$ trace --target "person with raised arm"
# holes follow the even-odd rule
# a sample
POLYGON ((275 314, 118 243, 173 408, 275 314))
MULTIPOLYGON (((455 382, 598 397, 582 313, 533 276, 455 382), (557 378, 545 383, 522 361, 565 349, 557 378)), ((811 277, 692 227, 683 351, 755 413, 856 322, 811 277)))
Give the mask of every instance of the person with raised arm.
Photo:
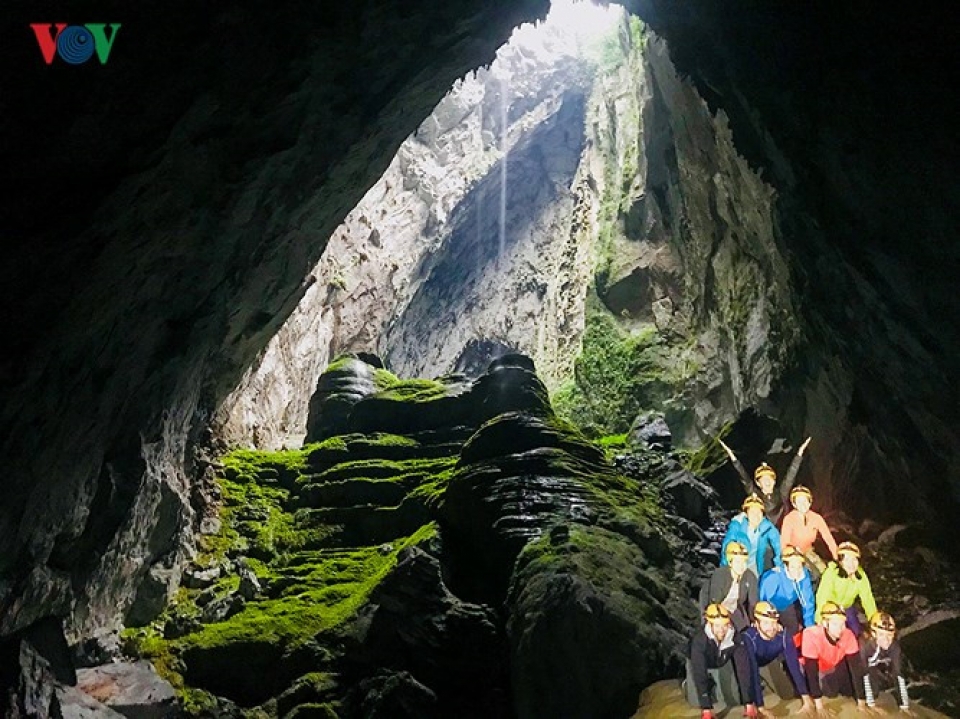
POLYGON ((732 449, 722 441, 718 439, 740 476, 747 496, 755 492, 763 499, 764 515, 775 525, 779 524, 784 512, 784 508, 787 503, 790 491, 794 484, 801 465, 804 453, 812 438, 808 437, 800 446, 779 489, 776 488, 777 476, 776 471, 766 462, 761 463, 754 471, 754 476, 752 480, 732 449))

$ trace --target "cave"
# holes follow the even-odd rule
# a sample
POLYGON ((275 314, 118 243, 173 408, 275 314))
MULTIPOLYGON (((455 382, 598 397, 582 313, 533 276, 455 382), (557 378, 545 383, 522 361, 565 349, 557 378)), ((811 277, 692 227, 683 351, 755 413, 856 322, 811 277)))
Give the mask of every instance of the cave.
MULTIPOLYGON (((647 684, 680 675, 682 626, 697 619, 694 597, 714 522, 739 509, 742 488, 716 439, 723 438, 750 467, 767 460, 782 475, 805 437, 813 439, 798 476, 843 538, 861 539, 898 586, 897 608, 912 625, 913 678, 948 684, 957 660, 925 628, 957 632, 955 515, 960 508, 960 303, 956 291, 960 245, 950 237, 956 210, 955 24, 933 7, 885 14, 865 2, 807 5, 624 0, 603 9, 617 16, 588 72, 562 52, 549 67, 530 49, 503 50, 517 27, 547 18, 550 2, 360 2, 345 4, 98 3, 80 8, 18 3, 0 21, 9 43, 0 70, 2 280, 8 340, 0 366, 0 446, 8 463, 0 514, 0 704, 9 716, 53 716, 76 701, 77 672, 138 652, 175 683, 178 707, 192 716, 240 716, 256 707, 275 716, 629 716, 647 684), (197 559, 234 529, 251 538, 230 560, 231 596, 206 595, 212 627, 303 589, 310 567, 297 552, 322 549, 324 573, 384 572, 350 611, 352 634, 321 631, 287 647, 245 634, 225 654, 193 615, 170 615, 179 597, 210 586, 197 559), (87 23, 117 24, 110 47, 75 65, 52 33, 87 23), (317 476, 350 482, 350 463, 366 463, 363 506, 386 503, 362 517, 317 476), (412 623, 411 635, 437 651, 423 656, 395 633, 406 608, 444 621, 412 623), (607 576, 627 602, 599 601, 581 579, 607 576), (665 506, 670 527, 627 506, 630 493, 665 506), (251 660, 234 689, 215 665, 242 654, 251 660), (534 591, 546 572, 558 602, 547 610, 534 591), (159 652, 163 631, 185 641, 173 655, 159 652), (454 651, 456 634, 477 651, 469 661, 454 651), (282 553, 283 576, 265 573, 282 553)), ((948 715, 960 697, 923 696, 948 715)))

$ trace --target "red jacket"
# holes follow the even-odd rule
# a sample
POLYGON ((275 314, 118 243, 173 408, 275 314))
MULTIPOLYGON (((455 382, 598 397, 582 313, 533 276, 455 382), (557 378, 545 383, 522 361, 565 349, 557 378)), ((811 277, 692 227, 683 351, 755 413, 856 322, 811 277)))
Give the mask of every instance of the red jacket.
POLYGON ((859 654, 859 644, 853 632, 845 626, 840 637, 835 643, 827 635, 825 627, 818 625, 805 628, 802 633, 801 648, 802 657, 804 662, 817 661, 820 674, 831 672, 847 655, 859 654))

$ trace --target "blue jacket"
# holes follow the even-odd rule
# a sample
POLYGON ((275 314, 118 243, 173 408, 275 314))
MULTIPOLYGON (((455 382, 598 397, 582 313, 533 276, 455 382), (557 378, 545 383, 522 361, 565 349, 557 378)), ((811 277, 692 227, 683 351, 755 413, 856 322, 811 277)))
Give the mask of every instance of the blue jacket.
POLYGON ((773 604, 776 609, 781 612, 799 600, 802 610, 804 627, 815 626, 815 620, 816 602, 809 571, 804 567, 802 579, 795 581, 788 576, 785 567, 779 566, 764 573, 760 579, 759 594, 759 599, 773 604))
POLYGON ((722 543, 720 564, 725 567, 728 563, 726 557, 726 547, 732 541, 737 541, 746 547, 754 564, 756 573, 758 577, 762 575, 764 570, 764 558, 768 547, 772 549, 774 565, 779 565, 781 561, 781 540, 780 535, 774 524, 764 517, 759 524, 755 542, 751 537, 746 513, 740 513, 731 520, 722 543))
POLYGON ((768 664, 776 659, 781 658, 785 660, 792 682, 799 695, 805 695, 809 693, 804 675, 800 665, 798 651, 793 639, 782 629, 772 640, 765 639, 756 627, 751 626, 743 633, 744 643, 749 651, 752 694, 757 706, 764 706, 763 690, 759 672, 759 668, 768 664))

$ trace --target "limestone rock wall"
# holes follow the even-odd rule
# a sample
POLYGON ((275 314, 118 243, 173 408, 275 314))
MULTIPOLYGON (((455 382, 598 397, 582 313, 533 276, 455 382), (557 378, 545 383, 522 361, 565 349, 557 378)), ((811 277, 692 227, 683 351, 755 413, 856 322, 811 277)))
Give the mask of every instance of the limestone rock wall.
POLYGON ((670 303, 661 309, 660 326, 680 333, 696 345, 691 357, 700 369, 668 419, 681 443, 696 444, 749 407, 765 405, 791 362, 801 333, 800 308, 786 250, 775 216, 776 191, 748 164, 734 143, 726 114, 712 111, 690 83, 680 78, 664 42, 653 35, 645 46, 644 67, 649 78, 650 100, 643 108, 642 151, 647 163, 640 173, 642 192, 626 212, 635 217, 641 240, 651 237, 666 245, 673 261, 675 295, 665 294, 670 303))
POLYGON ((584 94, 590 89, 593 69, 570 42, 569 31, 554 28, 545 33, 522 27, 491 65, 462 77, 402 146, 384 174, 333 233, 302 300, 218 412, 216 434, 227 443, 269 447, 298 444, 305 434, 308 400, 324 367, 340 352, 373 351, 387 358, 390 369, 404 376, 437 376, 455 370, 483 371, 492 356, 516 349, 532 355, 550 385, 569 373, 582 325, 582 305, 590 275, 591 240, 572 227, 573 207, 578 201, 577 170, 583 145, 584 94), (506 158, 505 247, 500 251, 501 162, 506 158))
MULTIPOLYGON (((669 46, 671 60, 726 129, 724 133, 746 162, 727 163, 724 195, 735 189, 736 222, 721 195, 698 213, 735 241, 682 243, 677 246, 690 257, 689 276, 703 281, 699 310, 718 330, 706 335, 706 346, 724 358, 732 376, 708 372, 693 413, 708 431, 748 402, 781 422, 782 435, 794 444, 807 434, 815 436, 801 479, 815 486, 820 509, 945 517, 960 498, 958 407, 956 322, 940 321, 958 314, 955 291, 958 244, 950 240, 949 219, 957 207, 956 183, 942 159, 957 156, 955 134, 947 129, 940 99, 948 87, 942 74, 929 70, 945 52, 945 26, 935 11, 925 11, 897 20, 858 12, 852 5, 809 13, 783 5, 764 15, 724 11, 718 6, 687 7, 655 0, 634 6, 669 46), (711 289, 749 287, 739 308, 711 289), (748 319, 728 333, 724 324, 739 315, 748 319), (900 50, 921 45, 931 51, 922 55, 900 50), (783 36, 770 30, 774 27, 791 28, 783 36)), ((648 58, 669 102, 675 102, 660 61, 654 53, 648 58)), ((671 122, 679 144, 686 123, 671 122)))

